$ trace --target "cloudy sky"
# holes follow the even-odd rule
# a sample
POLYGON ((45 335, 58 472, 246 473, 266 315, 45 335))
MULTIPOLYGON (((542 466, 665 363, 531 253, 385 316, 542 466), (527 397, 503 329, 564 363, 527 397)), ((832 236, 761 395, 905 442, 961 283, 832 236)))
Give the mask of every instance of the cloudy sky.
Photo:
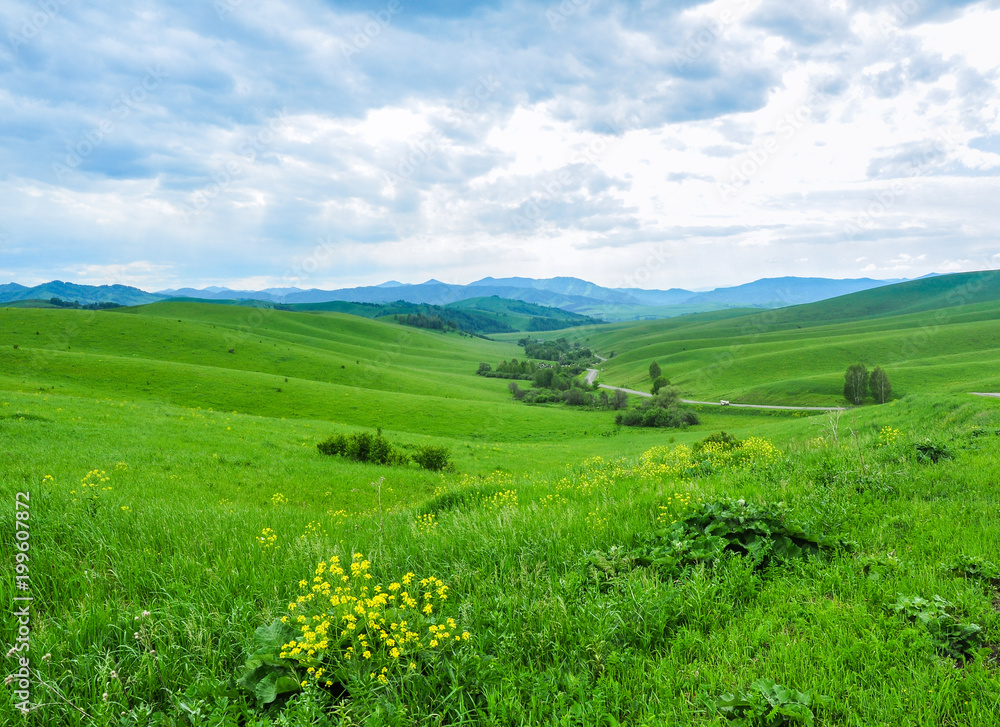
POLYGON ((1000 0, 731 0, 674 2, 378 0, 144 0, 98 5, 80 0, 7 0, 0 5, 0 282, 38 283, 52 279, 137 285, 146 289, 193 286, 333 288, 396 280, 464 283, 486 276, 576 276, 609 286, 711 288, 779 275, 897 278, 1000 266, 997 232, 1000 167, 1000 0))

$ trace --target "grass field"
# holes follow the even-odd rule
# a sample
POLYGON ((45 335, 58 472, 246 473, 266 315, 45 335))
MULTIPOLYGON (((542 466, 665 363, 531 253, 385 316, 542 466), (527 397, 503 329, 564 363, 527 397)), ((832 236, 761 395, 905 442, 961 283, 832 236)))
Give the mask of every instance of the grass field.
MULTIPOLYGON (((513 403, 502 380, 474 376, 475 366, 523 354, 514 344, 421 330, 339 314, 292 313, 193 303, 166 303, 106 312, 0 308, 0 556, 30 577, 30 652, 30 713, 19 714, 16 679, 0 706, 0 723, 39 725, 524 725, 727 724, 734 715, 751 724, 888 725, 1000 725, 996 649, 1000 639, 999 401, 968 396, 971 390, 998 390, 996 304, 954 295, 954 282, 938 290, 938 306, 919 311, 905 289, 899 306, 885 288, 878 316, 849 298, 774 312, 766 330, 747 329, 760 312, 731 312, 562 332, 617 356, 603 364, 602 382, 647 387, 651 359, 690 394, 779 403, 839 403, 844 367, 858 358, 887 366, 897 394, 889 404, 864 406, 839 417, 704 410, 701 425, 684 430, 617 430, 609 412, 513 403), (387 595, 411 573, 430 584, 414 594, 432 613, 371 604, 360 628, 348 634, 343 608, 324 600, 332 637, 298 672, 278 654, 298 616, 326 632, 317 603, 337 555, 355 592, 377 583, 387 595), (401 448, 432 443, 450 448, 454 472, 360 464, 318 454, 315 444, 331 434, 379 427, 401 448), (690 446, 721 429, 749 442, 735 454, 690 446), (378 635, 405 618, 419 635, 401 648, 378 635), (257 694, 238 686, 255 649, 272 654, 257 661, 257 694), (722 510, 767 526, 735 546, 739 528, 722 510), (713 516, 712 539, 683 523, 713 516), (267 708, 268 685, 292 690, 267 708), (804 556, 788 543, 820 543, 804 556), (17 492, 30 494, 29 507, 16 510, 17 492)), ((4 568, 0 597, 15 605, 17 568, 4 568)), ((3 642, 16 646, 19 626, 11 606, 3 623, 3 642)))

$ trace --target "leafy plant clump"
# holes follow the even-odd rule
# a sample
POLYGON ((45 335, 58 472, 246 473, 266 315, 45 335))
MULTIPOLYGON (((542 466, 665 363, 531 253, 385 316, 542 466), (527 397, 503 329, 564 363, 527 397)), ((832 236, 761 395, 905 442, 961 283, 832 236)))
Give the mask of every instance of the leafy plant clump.
POLYGON ((955 606, 936 594, 930 601, 918 596, 906 596, 900 595, 895 604, 890 608, 926 630, 939 651, 961 662, 978 649, 982 643, 980 625, 973 623, 963 623, 950 612, 955 606))
POLYGON ((317 447, 322 454, 334 456, 341 456, 360 462, 385 465, 402 466, 408 464, 411 460, 423 468, 435 471, 441 471, 452 467, 449 457, 450 453, 446 447, 428 445, 416 447, 413 455, 408 455, 398 449, 382 435, 380 428, 375 433, 363 432, 348 435, 336 434, 319 443, 317 447))
POLYGON ((923 442, 916 444, 917 456, 918 461, 925 463, 936 463, 942 460, 953 458, 952 452, 946 445, 933 442, 929 439, 923 442))
POLYGON ((651 565, 680 564, 695 562, 713 562, 727 552, 750 558, 761 567, 773 557, 788 559, 817 555, 821 550, 852 547, 849 542, 812 531, 809 524, 788 519, 780 506, 767 504, 759 505, 739 500, 720 500, 703 504, 682 520, 672 523, 668 529, 655 535, 647 559, 651 565))
POLYGON ((826 707, 832 704, 832 699, 825 696, 795 690, 766 679, 759 679, 750 685, 749 689, 741 690, 734 694, 723 694, 719 698, 706 700, 709 710, 733 720, 734 724, 749 727, 760 725, 771 727, 779 727, 785 725, 813 725, 815 721, 814 707, 826 707))
POLYGON ((946 570, 970 580, 975 580, 985 582, 995 586, 1000 584, 1000 568, 992 562, 978 556, 972 556, 960 555, 946 566, 946 570))
POLYGON ((742 500, 721 500, 700 504, 696 509, 659 532, 639 537, 633 548, 613 547, 605 552, 593 552, 586 560, 590 579, 602 585, 629 570, 640 567, 653 569, 666 578, 675 578, 688 567, 699 564, 713 565, 728 553, 748 559, 758 568, 762 568, 773 559, 799 559, 837 548, 848 549, 854 546, 848 541, 814 532, 810 525, 788 519, 780 506, 749 504, 742 500))

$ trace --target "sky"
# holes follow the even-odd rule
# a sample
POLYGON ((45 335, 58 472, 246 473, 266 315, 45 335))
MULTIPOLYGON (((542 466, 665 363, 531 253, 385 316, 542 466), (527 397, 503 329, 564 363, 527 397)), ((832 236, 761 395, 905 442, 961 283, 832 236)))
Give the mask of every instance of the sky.
POLYGON ((354 287, 387 281, 467 283, 486 276, 579 277, 608 287, 708 288, 785 275, 889 279, 1000 267, 997 218, 1000 170, 1000 0, 678 0, 674 2, 377 0, 143 0, 123 4, 60 0, 7 0, 0 5, 0 281, 33 285, 53 279, 92 284, 128 284, 148 290, 219 285, 238 289, 354 287))

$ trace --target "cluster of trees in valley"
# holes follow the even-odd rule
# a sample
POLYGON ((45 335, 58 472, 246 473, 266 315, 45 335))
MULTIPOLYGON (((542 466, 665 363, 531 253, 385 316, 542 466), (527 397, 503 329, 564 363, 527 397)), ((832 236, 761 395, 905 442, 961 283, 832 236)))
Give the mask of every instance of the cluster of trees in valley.
POLYGON ((863 403, 868 392, 877 403, 885 403, 891 397, 892 389, 887 372, 880 366, 876 366, 870 373, 865 365, 859 362, 848 367, 845 373, 844 395, 847 400, 856 406, 863 403))
POLYGON ((624 391, 600 389, 581 380, 580 375, 598 361, 591 349, 561 338, 551 341, 542 341, 524 337, 518 341, 528 358, 520 360, 501 361, 495 368, 488 363, 481 362, 476 374, 487 377, 512 379, 507 387, 515 400, 530 404, 557 404, 618 412, 615 421, 617 425, 648 427, 682 427, 699 423, 697 415, 691 410, 682 406, 679 392, 672 388, 656 362, 650 365, 650 375, 653 380, 653 397, 630 409, 628 396, 624 391), (531 388, 524 388, 517 381, 531 381, 531 388))

